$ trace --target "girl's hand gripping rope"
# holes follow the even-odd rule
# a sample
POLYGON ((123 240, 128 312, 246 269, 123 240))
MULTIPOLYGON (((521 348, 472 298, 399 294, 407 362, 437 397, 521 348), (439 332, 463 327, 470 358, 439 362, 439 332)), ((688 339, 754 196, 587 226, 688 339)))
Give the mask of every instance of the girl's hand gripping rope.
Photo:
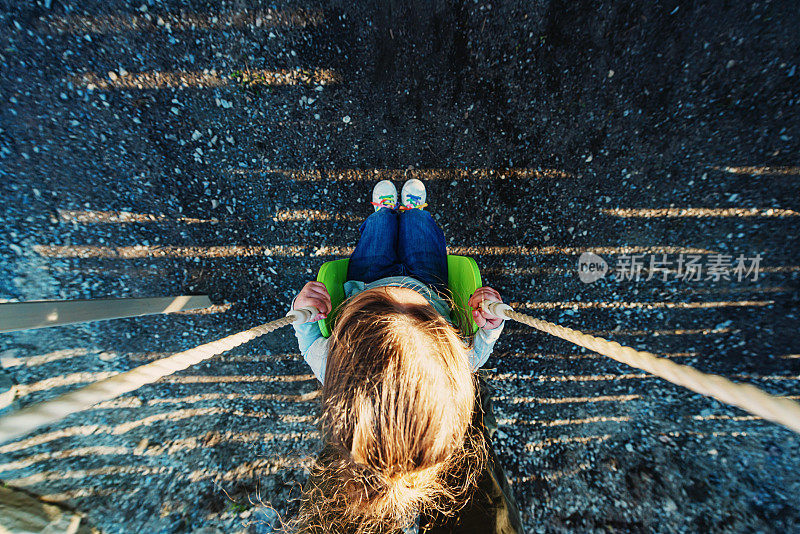
POLYGON ((306 322, 317 321, 326 318, 328 314, 332 311, 332 306, 330 297, 324 284, 320 282, 312 281, 306 284, 295 299, 292 306, 292 310, 288 315, 294 315, 298 320, 298 322, 306 322), (306 312, 304 313, 292 313, 294 312, 306 312))
POLYGON ((504 319, 489 312, 488 308, 481 304, 485 302, 502 302, 500 295, 497 291, 489 287, 482 287, 477 289, 468 301, 468 305, 473 309, 472 313, 475 323, 480 327, 489 330, 499 327, 502 323, 504 319))

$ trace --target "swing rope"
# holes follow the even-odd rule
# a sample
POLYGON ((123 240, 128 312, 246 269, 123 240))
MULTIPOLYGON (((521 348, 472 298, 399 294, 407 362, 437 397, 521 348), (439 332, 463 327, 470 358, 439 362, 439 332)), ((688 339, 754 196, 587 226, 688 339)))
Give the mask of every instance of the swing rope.
POLYGON ((294 323, 303 323, 313 318, 318 312, 305 308, 291 311, 287 316, 191 349, 181 352, 100 381, 49 400, 23 408, 9 415, 0 418, 0 443, 16 439, 41 426, 59 421, 71 414, 87 409, 100 402, 106 401, 194 365, 278 329, 294 323))
MULTIPOLYGON (((647 372, 698 393, 712 397, 784 426, 800 434, 800 404, 789 399, 771 395, 749 384, 737 384, 721 376, 703 373, 689 366, 681 365, 647 352, 640 351, 597 337, 528 316, 503 303, 484 301, 481 307, 487 312, 498 317, 516 321, 647 372)), ((0 418, 0 443, 14 440, 43 425, 58 422, 73 413, 87 409, 100 402, 109 400, 232 349, 265 334, 286 326, 311 321, 318 313, 313 307, 290 311, 285 317, 150 363, 49 400, 29 406, 0 418)))
POLYGON ((780 424, 800 434, 800 403, 786 398, 771 395, 752 385, 735 383, 721 376, 704 373, 688 366, 679 364, 648 352, 639 351, 599 337, 589 335, 576 330, 538 319, 513 310, 510 306, 497 302, 484 301, 481 306, 485 311, 501 318, 514 320, 551 335, 565 340, 630 366, 647 372, 700 394, 710 396, 718 400, 738 407, 763 418, 780 424))

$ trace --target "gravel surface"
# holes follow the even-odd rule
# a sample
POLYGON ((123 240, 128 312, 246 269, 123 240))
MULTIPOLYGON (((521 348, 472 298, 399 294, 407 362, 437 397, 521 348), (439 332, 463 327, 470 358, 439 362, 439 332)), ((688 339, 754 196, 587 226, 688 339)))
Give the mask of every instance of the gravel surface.
MULTIPOLYGON (((422 178, 429 189, 429 209, 443 227, 452 252, 475 256, 486 282, 523 311, 797 399, 800 394, 799 298, 800 136, 800 11, 795 0, 751 2, 606 1, 432 2, 251 2, 0 1, 0 118, 0 297, 6 301, 209 294, 216 306, 207 312, 147 317, 1 335, 3 369, 18 386, 17 406, 29 405, 99 378, 278 317, 322 262, 348 253, 370 208, 366 200, 376 179, 422 178), (759 277, 681 280, 675 271, 649 271, 650 255, 676 263, 681 255, 699 255, 702 264, 761 256, 759 277), (578 280, 578 256, 585 251, 597 252, 615 272, 589 285, 578 280), (618 269, 633 254, 643 254, 642 280, 622 280, 618 269)), ((487 366, 501 428, 496 443, 531 532, 800 532, 800 439, 789 430, 510 323, 487 366)), ((318 388, 287 329, 0 447, 0 480, 81 511, 106 532, 269 532, 293 514, 310 459, 318 449, 318 388)))

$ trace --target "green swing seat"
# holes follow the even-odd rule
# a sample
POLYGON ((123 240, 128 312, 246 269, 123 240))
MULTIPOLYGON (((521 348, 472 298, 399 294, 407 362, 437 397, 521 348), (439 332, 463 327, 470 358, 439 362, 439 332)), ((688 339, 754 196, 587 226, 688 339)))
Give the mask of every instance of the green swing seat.
MULTIPOLYGON (((470 323, 469 332, 474 334, 478 328, 472 319, 468 302, 471 295, 482 286, 480 271, 474 259, 470 257, 454 255, 447 255, 448 271, 448 286, 456 308, 451 310, 451 317, 455 323, 459 324, 459 313, 463 317, 467 317, 470 323)), ((333 312, 325 319, 318 321, 319 328, 323 336, 327 338, 331 335, 338 307, 345 299, 344 284, 347 280, 349 258, 326 262, 322 265, 317 276, 317 281, 324 283, 331 298, 333 312)))

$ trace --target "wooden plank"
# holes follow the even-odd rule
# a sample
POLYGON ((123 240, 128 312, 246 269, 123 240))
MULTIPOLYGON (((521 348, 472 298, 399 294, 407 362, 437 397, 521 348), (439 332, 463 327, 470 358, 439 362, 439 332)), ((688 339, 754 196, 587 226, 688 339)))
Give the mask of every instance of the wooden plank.
POLYGON ((140 298, 76 300, 64 301, 37 301, 18 303, 0 303, 0 333, 22 330, 65 325, 85 322, 191 310, 212 306, 209 297, 204 296, 185 296, 140 298))

